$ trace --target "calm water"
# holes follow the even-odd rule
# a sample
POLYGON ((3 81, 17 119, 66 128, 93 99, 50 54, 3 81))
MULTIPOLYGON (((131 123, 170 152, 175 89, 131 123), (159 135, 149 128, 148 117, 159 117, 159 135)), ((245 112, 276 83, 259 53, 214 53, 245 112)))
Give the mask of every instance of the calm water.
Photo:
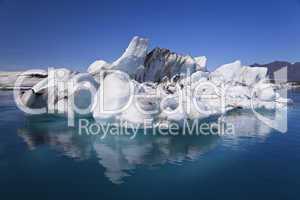
POLYGON ((66 122, 62 119, 46 117, 25 117, 15 106, 10 92, 0 92, 0 199, 100 199, 229 199, 300 199, 300 103, 300 93, 294 91, 291 95, 296 103, 288 109, 288 132, 283 134, 267 127, 255 118, 251 113, 241 112, 231 114, 226 118, 236 125, 236 136, 151 136, 139 135, 134 141, 125 136, 110 136, 102 140, 97 136, 78 135, 78 130, 66 127, 66 122))

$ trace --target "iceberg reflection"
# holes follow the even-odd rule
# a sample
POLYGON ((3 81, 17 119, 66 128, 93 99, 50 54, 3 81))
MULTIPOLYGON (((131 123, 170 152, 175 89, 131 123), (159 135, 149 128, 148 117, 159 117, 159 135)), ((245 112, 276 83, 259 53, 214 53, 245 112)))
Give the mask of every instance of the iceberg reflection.
POLYGON ((252 137, 264 139, 272 130, 264 125, 252 115, 243 111, 242 113, 238 112, 232 112, 224 117, 225 122, 231 123, 235 125, 235 135, 227 136, 206 135, 194 136, 155 136, 139 134, 134 140, 127 136, 122 136, 108 135, 105 139, 101 139, 99 136, 79 135, 77 128, 68 128, 65 121, 52 120, 46 119, 42 121, 35 118, 29 118, 29 123, 18 131, 19 136, 23 138, 29 149, 33 150, 37 148, 41 145, 47 145, 52 149, 59 152, 62 155, 79 160, 85 160, 96 157, 100 165, 105 168, 105 176, 112 182, 116 184, 122 183, 124 177, 131 175, 135 168, 140 165, 148 167, 159 166, 166 164, 176 164, 196 160, 204 154, 218 146, 223 139, 225 145, 236 145, 242 137, 252 137))

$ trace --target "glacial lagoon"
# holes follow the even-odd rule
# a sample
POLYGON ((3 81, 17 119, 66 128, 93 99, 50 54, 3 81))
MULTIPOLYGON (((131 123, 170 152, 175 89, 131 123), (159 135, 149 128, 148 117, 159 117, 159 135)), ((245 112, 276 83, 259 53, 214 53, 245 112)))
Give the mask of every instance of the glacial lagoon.
POLYGON ((96 135, 80 135, 77 128, 69 128, 65 119, 49 116, 27 117, 15 105, 11 91, 0 91, 0 189, 1 199, 13 199, 26 197, 26 199, 96 199, 170 199, 255 199, 298 199, 300 183, 300 91, 290 91, 289 97, 294 100, 294 104, 288 107, 288 132, 282 133, 270 128, 256 118, 251 112, 243 111, 235 111, 227 114, 227 120, 236 125, 235 135, 227 136, 207 135, 189 136, 185 135, 169 136, 139 134, 133 140, 126 136, 109 135, 103 139, 96 135))

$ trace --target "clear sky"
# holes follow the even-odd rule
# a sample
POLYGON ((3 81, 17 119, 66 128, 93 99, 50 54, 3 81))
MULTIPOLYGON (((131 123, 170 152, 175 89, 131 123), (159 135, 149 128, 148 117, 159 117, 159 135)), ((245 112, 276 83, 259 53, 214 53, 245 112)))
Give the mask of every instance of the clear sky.
POLYGON ((177 1, 149 0, 145 1, 141 0, 81 0, 0 0, 0 70, 16 70, 33 68, 66 67, 83 71, 96 59, 112 61, 120 56, 133 36, 137 35, 146 37, 150 39, 151 47, 165 47, 182 54, 189 54, 193 56, 204 55, 208 57, 208 63, 210 71, 219 65, 239 59, 245 64, 251 64, 255 62, 266 63, 275 60, 300 61, 300 0, 187 0, 177 1))

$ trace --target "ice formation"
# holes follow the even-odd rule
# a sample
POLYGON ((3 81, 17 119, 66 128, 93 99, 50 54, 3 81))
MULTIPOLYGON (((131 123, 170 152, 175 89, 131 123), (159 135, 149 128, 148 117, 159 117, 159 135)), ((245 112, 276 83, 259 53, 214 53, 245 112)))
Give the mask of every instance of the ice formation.
POLYGON ((207 59, 203 56, 197 57, 179 55, 163 48, 156 48, 148 53, 148 40, 140 37, 134 37, 121 57, 112 63, 101 60, 96 61, 90 65, 86 73, 76 73, 66 69, 58 69, 53 72, 60 76, 60 81, 53 81, 49 78, 45 79, 33 86, 31 90, 21 94, 22 101, 26 106, 36 107, 49 104, 49 98, 54 102, 54 110, 63 113, 72 108, 68 102, 70 98, 75 99, 82 104, 87 101, 92 103, 89 113, 96 119, 102 121, 124 121, 136 125, 140 125, 147 121, 149 126, 156 126, 162 123, 167 124, 172 121, 181 122, 185 120, 195 120, 205 118, 214 115, 219 115, 233 109, 245 109, 258 108, 275 109, 286 104, 288 100, 280 96, 276 90, 276 86, 268 81, 267 68, 243 66, 240 61, 223 65, 212 72, 208 72, 206 68, 207 59), (75 78, 80 77, 98 91, 86 99, 86 95, 73 91, 69 91, 67 85, 71 82, 75 86, 81 82, 75 78), (59 84, 66 84, 63 89, 58 88, 59 84))
POLYGON ((83 92, 83 91, 93 87, 98 89, 99 85, 96 81, 93 76, 88 73, 80 73, 74 72, 64 68, 60 68, 52 71, 53 74, 42 80, 31 88, 31 89, 24 92, 20 92, 20 96, 21 104, 27 107, 32 108, 38 108, 47 107, 49 113, 58 113, 62 114, 67 113, 69 109, 74 109, 74 104, 78 107, 87 107, 93 100, 92 96, 83 92), (81 85, 80 83, 84 83, 86 85, 81 85))

